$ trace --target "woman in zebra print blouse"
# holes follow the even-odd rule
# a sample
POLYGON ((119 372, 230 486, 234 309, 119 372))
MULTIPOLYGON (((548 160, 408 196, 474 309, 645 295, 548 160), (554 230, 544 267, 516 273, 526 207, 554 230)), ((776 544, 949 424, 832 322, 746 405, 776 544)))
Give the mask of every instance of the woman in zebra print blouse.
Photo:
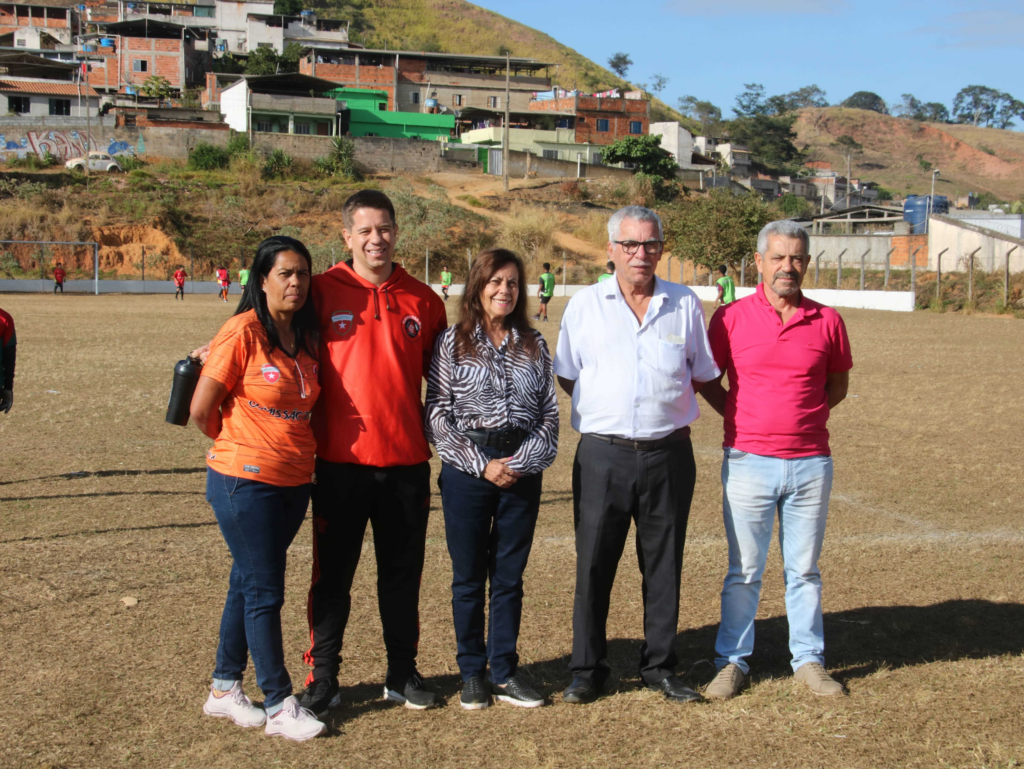
POLYGON ((448 547, 453 566, 453 611, 458 650, 457 659, 464 682, 461 707, 473 710, 488 707, 491 693, 502 701, 525 707, 538 707, 545 701, 517 674, 518 656, 516 652, 522 607, 523 579, 538 514, 543 472, 557 454, 558 414, 551 357, 543 337, 528 324, 525 268, 517 255, 504 249, 488 249, 476 256, 462 298, 458 323, 438 336, 429 372, 425 409, 425 429, 443 462, 439 479, 448 547), (490 624, 485 641, 486 582, 490 578, 490 624), (490 663, 490 685, 484 679, 490 663))

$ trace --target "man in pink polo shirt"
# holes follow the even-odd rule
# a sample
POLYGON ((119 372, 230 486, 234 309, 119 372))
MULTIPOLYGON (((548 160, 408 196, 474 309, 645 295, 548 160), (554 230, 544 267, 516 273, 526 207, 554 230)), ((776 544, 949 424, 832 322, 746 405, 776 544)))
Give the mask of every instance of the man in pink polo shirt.
POLYGON ((700 391, 710 405, 724 417, 723 512, 729 548, 729 566, 722 591, 721 622, 716 643, 717 675, 704 694, 711 699, 727 699, 737 694, 748 677, 761 584, 776 514, 783 557, 790 650, 795 678, 820 695, 839 695, 845 689, 825 671, 820 572, 817 563, 823 544, 833 472, 826 425, 830 411, 846 397, 852 360, 850 346, 843 320, 835 310, 803 297, 800 288, 809 260, 807 230, 792 221, 772 222, 759 232, 755 261, 763 280, 753 295, 718 309, 710 322, 709 338, 716 365, 728 376, 729 390, 722 388, 722 377, 706 384, 700 391))

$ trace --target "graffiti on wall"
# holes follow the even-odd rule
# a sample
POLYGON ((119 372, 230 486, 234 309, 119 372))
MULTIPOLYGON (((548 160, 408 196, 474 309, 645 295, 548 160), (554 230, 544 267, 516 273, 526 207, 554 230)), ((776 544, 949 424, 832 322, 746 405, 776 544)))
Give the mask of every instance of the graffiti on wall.
MULTIPOLYGON (((47 153, 61 160, 84 156, 86 136, 84 132, 72 131, 27 131, 25 136, 16 139, 4 134, 0 134, 0 162, 5 162, 10 158, 22 159, 32 154, 41 156, 47 153)), ((143 153, 145 148, 140 135, 138 148, 125 141, 111 140, 105 148, 103 142, 98 141, 94 134, 89 134, 89 146, 95 151, 105 150, 112 155, 133 155, 143 153)))

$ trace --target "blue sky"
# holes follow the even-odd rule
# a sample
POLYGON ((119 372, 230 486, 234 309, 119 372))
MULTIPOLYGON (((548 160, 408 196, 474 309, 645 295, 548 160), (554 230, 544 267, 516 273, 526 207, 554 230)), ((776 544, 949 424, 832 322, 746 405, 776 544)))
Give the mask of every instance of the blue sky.
POLYGON ((902 93, 911 93, 923 101, 940 101, 950 108, 956 91, 967 85, 987 85, 1024 100, 1024 2, 1018 0, 931 1, 821 0, 633 0, 627 3, 610 0, 471 0, 479 5, 542 31, 604 66, 615 51, 628 52, 634 63, 626 77, 633 82, 649 82, 655 72, 670 78, 661 98, 674 107, 678 97, 689 94, 712 101, 730 118, 735 97, 750 81, 763 84, 768 95, 785 93, 813 83, 824 89, 833 105, 859 90, 875 91, 892 106, 900 102, 902 93))

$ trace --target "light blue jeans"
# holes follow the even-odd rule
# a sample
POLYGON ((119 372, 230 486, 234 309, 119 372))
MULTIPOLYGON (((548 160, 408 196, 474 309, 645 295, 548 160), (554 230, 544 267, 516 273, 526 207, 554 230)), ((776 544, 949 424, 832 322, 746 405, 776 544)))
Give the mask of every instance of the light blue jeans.
POLYGON ((723 513, 729 549, 729 566, 721 594, 721 622, 716 643, 716 664, 719 669, 729 663, 736 663, 746 673, 750 671, 747 661, 754 648, 754 622, 758 607, 763 575, 776 513, 779 519, 779 538, 784 564, 785 597, 793 671, 809 661, 824 664, 824 640, 821 601, 821 578, 817 563, 823 544, 834 465, 830 456, 816 456, 793 459, 768 457, 726 448, 722 465, 723 513))

